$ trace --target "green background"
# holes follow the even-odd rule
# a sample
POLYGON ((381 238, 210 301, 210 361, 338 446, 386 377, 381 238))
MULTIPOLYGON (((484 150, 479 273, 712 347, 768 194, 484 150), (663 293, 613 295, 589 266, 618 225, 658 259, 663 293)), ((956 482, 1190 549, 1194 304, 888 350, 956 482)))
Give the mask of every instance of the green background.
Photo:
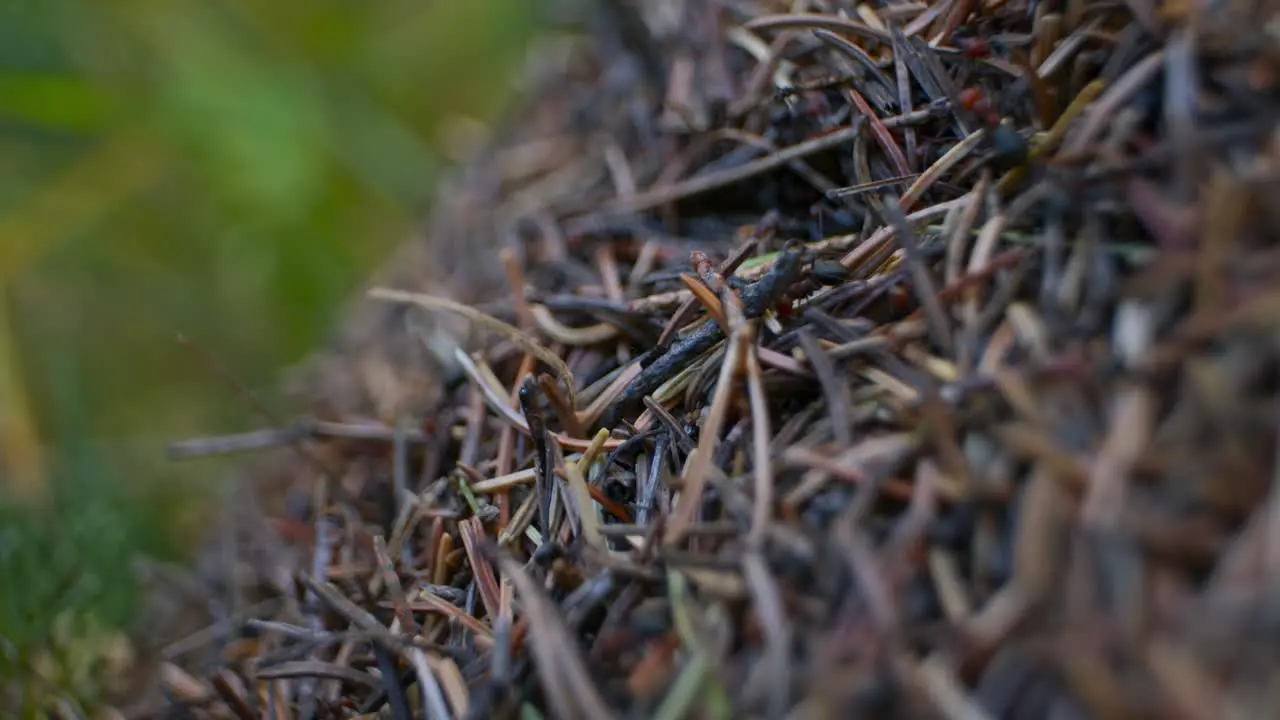
POLYGON ((247 403, 176 338, 181 333, 271 404, 279 372, 322 342, 340 303, 423 218, 442 159, 441 131, 452 117, 490 118, 511 100, 511 78, 540 24, 543 3, 512 0, 8 0, 0 5, 0 430, 0 488, 37 476, 46 501, 39 506, 0 496, 0 670, 11 679, 49 639, 57 610, 112 628, 126 623, 135 604, 127 568, 138 553, 181 559, 225 468, 217 462, 171 465, 163 459, 164 443, 187 436, 239 431, 260 425, 247 403))

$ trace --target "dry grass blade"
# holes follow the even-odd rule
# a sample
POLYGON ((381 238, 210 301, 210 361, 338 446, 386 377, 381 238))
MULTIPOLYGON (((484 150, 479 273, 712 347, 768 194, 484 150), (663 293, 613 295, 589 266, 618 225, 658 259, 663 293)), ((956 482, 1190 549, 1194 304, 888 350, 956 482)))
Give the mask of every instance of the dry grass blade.
MULTIPOLYGON (((580 518, 582 538, 588 545, 602 551, 606 549, 603 537, 600 533, 600 522, 596 512, 594 500, 582 470, 583 465, 589 466, 589 461, 585 456, 581 463, 577 462, 566 463, 564 467, 566 482, 580 518)), ((607 431, 600 431, 607 437, 607 431)))
POLYGON ((452 659, 428 654, 427 659, 428 665, 436 676, 441 686, 455 717, 466 717, 470 708, 470 695, 463 676, 457 665, 452 659))
POLYGON ((707 311, 722 327, 728 325, 719 300, 711 290, 700 281, 687 274, 681 274, 681 280, 684 284, 707 311))
POLYGON ((935 343, 950 356, 954 354, 954 344, 948 321, 942 310, 933 281, 917 247, 915 235, 911 228, 900 202, 895 198, 890 197, 882 206, 888 221, 895 229, 898 242, 905 254, 914 287, 929 323, 930 334, 935 343))
POLYGON ((536 469, 530 468, 471 484, 472 491, 479 494, 494 492, 515 486, 535 482, 536 469))
POLYGON ((850 403, 847 385, 838 377, 836 368, 828 354, 806 329, 800 331, 798 338, 806 360, 812 367, 821 384, 831 418, 833 435, 837 445, 846 446, 852 443, 850 403))
POLYGON ((985 138, 985 134, 981 129, 972 133, 956 144, 944 154, 939 159, 916 178, 903 194, 899 202, 902 209, 907 212, 917 203, 926 190, 941 179, 945 174, 971 154, 985 138))
POLYGON ((754 548, 761 548, 772 517, 775 491, 770 444, 771 435, 768 406, 759 358, 756 352, 754 326, 748 325, 742 329, 745 347, 745 364, 748 392, 751 411, 755 502, 751 533, 748 537, 748 544, 754 548))
POLYGON ((409 607, 417 612, 437 612, 456 622, 461 626, 475 634, 475 642, 479 645, 492 645, 492 630, 482 622, 446 600, 425 590, 416 597, 408 602, 409 607))
POLYGON ((819 28, 830 31, 850 33, 868 40, 886 42, 889 38, 888 33, 847 18, 814 13, 781 15, 767 15, 756 18, 745 24, 748 29, 757 30, 791 28, 819 28))
POLYGON ((965 694, 954 674, 944 665, 941 657, 933 656, 916 665, 915 674, 922 688, 943 716, 951 720, 995 720, 981 706, 965 694))
POLYGON ((1104 91, 1092 105, 1078 130, 1067 139, 1062 152, 1072 155, 1083 153, 1092 141, 1094 141, 1106 121, 1115 114, 1117 108, 1131 96, 1141 90, 1142 86, 1151 80, 1160 69, 1164 61, 1163 53, 1158 51, 1151 54, 1135 65, 1123 76, 1104 91))
POLYGON ((481 543, 486 541, 484 527, 476 516, 459 523, 459 530, 470 566, 474 575, 478 590, 486 611, 491 620, 498 616, 499 600, 499 589, 497 580, 490 565, 479 550, 481 543))
POLYGON ((530 307, 530 313, 537 327, 553 340, 570 346, 581 345, 594 345, 604 343, 618 336, 618 327, 606 323, 602 323, 580 328, 573 328, 560 323, 544 305, 535 304, 530 307))
POLYGON ((616 717, 599 694, 575 645, 554 606, 519 564, 506 557, 498 557, 498 563, 504 576, 509 578, 521 600, 522 614, 529 622, 529 639, 534 653, 538 658, 538 673, 559 717, 570 718, 578 717, 605 720, 616 717))
POLYGON ((381 687, 381 681, 372 675, 345 666, 315 661, 296 661, 277 665, 257 671, 258 679, 277 679, 311 677, 319 677, 340 680, 346 683, 373 688, 381 687))
POLYGON ((239 720, 255 720, 256 714, 246 695, 246 691, 239 679, 228 672, 224 671, 215 674, 212 680, 213 687, 222 700, 226 708, 239 720))
POLYGON ((416 673, 423 698, 424 715, 428 718, 438 718, 445 720, 452 718, 441 688, 430 666, 426 653, 421 650, 415 649, 410 651, 410 657, 416 673))
POLYGON ((402 632, 415 633, 417 626, 408 610, 403 589, 393 561, 382 535, 374 535, 374 547, 378 562, 381 578, 390 595, 399 625, 402 632))
POLYGON ((791 704, 789 683, 791 674, 788 669, 790 664, 792 633, 778 586, 758 552, 748 552, 743 558, 743 571, 756 613, 763 627, 766 645, 762 662, 768 667, 768 676, 772 681, 768 689, 769 701, 769 716, 782 718, 791 704))
POLYGON ((384 288, 374 288, 368 292, 370 297, 394 302, 413 303, 429 310, 443 310, 455 313, 486 329, 502 335, 549 366, 558 375, 569 395, 571 406, 575 403, 575 383, 571 372, 560 357, 550 351, 519 329, 452 299, 419 293, 412 293, 384 288))
MULTIPOLYGON (((470 376, 481 393, 483 401, 506 421, 526 434, 532 434, 527 419, 519 414, 512 408, 503 391, 494 389, 489 381, 485 379, 485 374, 466 353, 458 349, 455 353, 455 358, 465 373, 470 376)), ((560 433, 551 433, 552 437, 563 447, 575 450, 585 450, 592 442, 581 438, 576 438, 560 433)), ((606 442, 606 447, 613 448, 620 444, 620 440, 612 439, 606 442)))
POLYGON ((834 198, 841 197, 849 197, 908 183, 913 183, 918 180, 919 175, 913 174, 902 176, 870 181, 851 186, 839 188, 828 192, 828 197, 834 198))
POLYGON ((722 363, 714 397, 705 423, 702 428, 698 445, 689 456, 682 478, 682 490, 667 527, 664 542, 669 544, 678 542, 684 535, 701 506, 702 498, 712 470, 712 462, 734 390, 734 381, 742 349, 743 338, 740 330, 730 337, 727 354, 722 363))

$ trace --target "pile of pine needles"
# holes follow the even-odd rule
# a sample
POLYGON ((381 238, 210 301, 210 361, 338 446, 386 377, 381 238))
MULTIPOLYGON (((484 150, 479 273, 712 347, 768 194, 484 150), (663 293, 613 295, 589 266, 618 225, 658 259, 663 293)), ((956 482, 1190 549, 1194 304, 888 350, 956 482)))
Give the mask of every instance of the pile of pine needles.
POLYGON ((311 417, 239 437, 186 441, 173 449, 183 455, 283 446, 249 476, 280 553, 241 551, 216 624, 167 648, 164 676, 169 709, 214 717, 569 718, 1211 718, 1268 716, 1279 700, 1280 487, 1275 480, 1280 401, 1280 208, 1265 199, 1280 188, 1280 44, 1271 8, 1241 1, 954 0, 612 1, 594 10, 591 35, 549 53, 531 100, 442 195, 429 228, 345 322, 343 335, 305 384, 311 417), (293 490, 262 497, 283 476, 293 490))

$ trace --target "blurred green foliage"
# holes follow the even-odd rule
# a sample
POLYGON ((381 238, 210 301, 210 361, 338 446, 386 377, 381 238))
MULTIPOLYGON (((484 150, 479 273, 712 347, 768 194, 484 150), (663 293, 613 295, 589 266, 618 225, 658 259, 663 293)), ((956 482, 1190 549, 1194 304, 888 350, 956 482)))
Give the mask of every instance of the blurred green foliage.
POLYGON ((514 0, 10 0, 0 4, 0 336, 0 472, 12 472, 26 451, 36 451, 49 500, 40 510, 0 497, 0 674, 50 640, 57 609, 90 615, 95 623, 120 627, 137 603, 127 582, 130 561, 138 552, 180 558, 223 467, 215 463, 169 466, 163 460, 163 443, 183 436, 239 430, 260 422, 236 393, 175 339, 180 332, 270 402, 279 370, 321 343, 338 306, 420 219, 441 161, 441 130, 453 116, 488 119, 510 99, 510 78, 538 29, 545 3, 514 0))

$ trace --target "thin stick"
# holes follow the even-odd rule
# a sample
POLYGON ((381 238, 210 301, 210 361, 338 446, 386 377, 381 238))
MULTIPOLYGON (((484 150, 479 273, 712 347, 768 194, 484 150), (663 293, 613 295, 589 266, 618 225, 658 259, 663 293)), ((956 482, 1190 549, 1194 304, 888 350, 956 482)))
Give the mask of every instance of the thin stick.
POLYGON ((937 296, 935 286, 918 248, 914 234, 900 204, 895 198, 889 197, 883 205, 887 221, 895 227, 899 244, 905 254, 913 280, 912 284, 924 309, 932 340, 950 356, 954 358, 954 344, 947 320, 937 296))

